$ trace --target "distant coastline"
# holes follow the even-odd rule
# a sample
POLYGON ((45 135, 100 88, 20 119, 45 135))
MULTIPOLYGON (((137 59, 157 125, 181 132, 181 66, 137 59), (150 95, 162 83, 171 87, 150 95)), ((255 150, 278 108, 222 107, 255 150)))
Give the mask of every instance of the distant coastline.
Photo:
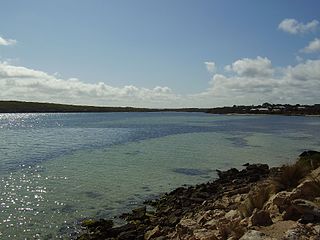
POLYGON ((243 114, 247 115, 256 114, 288 115, 320 115, 320 104, 308 105, 303 105, 297 104, 293 105, 289 104, 276 104, 264 103, 260 105, 238 105, 210 108, 162 108, 164 109, 156 108, 146 108, 124 107, 107 107, 97 106, 75 105, 48 103, 33 102, 13 101, 0 101, 0 113, 64 113, 97 112, 201 112, 215 114, 243 114))

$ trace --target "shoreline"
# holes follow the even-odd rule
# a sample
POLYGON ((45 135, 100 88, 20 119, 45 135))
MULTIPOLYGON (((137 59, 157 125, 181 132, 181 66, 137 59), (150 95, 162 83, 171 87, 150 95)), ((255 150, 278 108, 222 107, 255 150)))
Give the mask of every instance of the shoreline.
POLYGON ((82 221, 82 230, 77 239, 81 240, 90 239, 117 239, 121 240, 132 239, 155 239, 159 240, 170 239, 200 239, 204 240, 217 239, 250 239, 245 236, 252 234, 269 236, 271 238, 250 238, 254 239, 295 239, 293 238, 284 238, 299 228, 305 236, 315 236, 315 238, 294 238, 298 239, 319 239, 320 235, 320 227, 316 228, 320 222, 320 152, 312 151, 304 151, 295 164, 283 167, 275 167, 271 168, 266 164, 244 164, 245 168, 241 170, 233 168, 226 171, 217 171, 219 178, 209 182, 187 187, 180 187, 153 200, 146 201, 143 207, 134 209, 129 213, 125 213, 119 216, 127 222, 121 226, 114 226, 113 221, 104 219, 97 220, 89 219, 82 221), (310 193, 310 181, 308 177, 312 173, 319 174, 314 177, 319 181, 319 186, 315 183, 318 190, 310 193), (153 207, 154 211, 148 211, 147 205, 153 207), (290 184, 292 180, 296 180, 294 185, 290 184), (303 174, 298 172, 307 169, 303 174))
POLYGON ((197 107, 171 108, 158 108, 136 107, 123 106, 119 107, 90 106, 86 105, 76 105, 52 103, 36 102, 8 101, 0 100, 0 113, 84 113, 89 112, 93 113, 104 112, 200 112, 214 114, 230 114, 234 115, 239 114, 249 115, 253 114, 264 115, 276 115, 297 116, 316 115, 320 115, 320 104, 308 105, 302 105, 298 104, 294 105, 286 104, 275 104, 265 103, 261 105, 252 105, 248 106, 244 105, 228 107, 201 108, 197 107))

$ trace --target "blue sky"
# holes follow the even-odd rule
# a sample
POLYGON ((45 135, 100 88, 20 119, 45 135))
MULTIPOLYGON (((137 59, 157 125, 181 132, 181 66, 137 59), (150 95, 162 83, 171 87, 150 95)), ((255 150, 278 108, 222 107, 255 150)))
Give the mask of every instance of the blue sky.
POLYGON ((114 105, 158 107, 206 107, 237 104, 255 104, 263 101, 296 103, 319 103, 320 99, 315 92, 315 85, 320 91, 320 78, 318 70, 320 51, 317 47, 317 41, 320 37, 320 1, 251 1, 247 0, 231 1, 209 1, 173 0, 149 1, 145 0, 83 1, 1 1, 0 16, 0 37, 5 41, 13 40, 12 44, 0 44, 0 88, 7 91, 1 91, 0 99, 9 99, 58 102, 81 104, 114 105), (237 61, 241 68, 258 71, 263 74, 247 75, 247 71, 241 71, 234 65, 237 61), (304 73, 309 79, 296 82, 300 73, 304 73), (280 28, 279 24, 286 19, 296 22, 286 22, 285 28, 280 28), (314 41, 311 51, 305 48, 314 41), (205 62, 210 63, 211 69, 207 70, 205 62))

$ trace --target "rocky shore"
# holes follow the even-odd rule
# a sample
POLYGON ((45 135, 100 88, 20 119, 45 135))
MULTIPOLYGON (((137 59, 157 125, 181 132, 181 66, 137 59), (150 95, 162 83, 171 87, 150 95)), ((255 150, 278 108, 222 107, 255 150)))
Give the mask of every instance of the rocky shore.
POLYGON ((142 239, 148 240, 153 239, 162 240, 166 239, 207 240, 234 240, 239 239, 243 240, 300 239, 320 239, 320 152, 312 151, 305 151, 299 157, 295 164, 270 169, 267 164, 244 164, 245 168, 240 171, 234 168, 227 171, 218 171, 219 178, 214 181, 190 187, 180 187, 156 200, 146 202, 144 207, 135 209, 131 212, 120 216, 128 222, 122 226, 115 227, 112 220, 99 219, 101 220, 87 219, 82 222, 82 233, 76 238, 80 240, 93 239, 117 239, 121 240, 142 239), (152 206, 155 211, 147 211, 146 205, 152 206))

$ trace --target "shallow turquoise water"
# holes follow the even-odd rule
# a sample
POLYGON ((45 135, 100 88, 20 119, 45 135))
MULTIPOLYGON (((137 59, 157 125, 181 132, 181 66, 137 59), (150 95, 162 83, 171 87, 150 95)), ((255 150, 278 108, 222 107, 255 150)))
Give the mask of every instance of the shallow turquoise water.
POLYGON ((230 116, 193 113, 79 113, 77 114, 0 114, 0 238, 9 239, 47 239, 68 238, 78 220, 85 217, 111 217, 128 210, 142 203, 144 199, 150 198, 184 184, 193 184, 208 181, 216 177, 215 169, 226 169, 230 167, 238 167, 247 162, 265 162, 271 165, 277 165, 293 161, 303 149, 311 149, 320 150, 320 117, 252 116, 230 116))

